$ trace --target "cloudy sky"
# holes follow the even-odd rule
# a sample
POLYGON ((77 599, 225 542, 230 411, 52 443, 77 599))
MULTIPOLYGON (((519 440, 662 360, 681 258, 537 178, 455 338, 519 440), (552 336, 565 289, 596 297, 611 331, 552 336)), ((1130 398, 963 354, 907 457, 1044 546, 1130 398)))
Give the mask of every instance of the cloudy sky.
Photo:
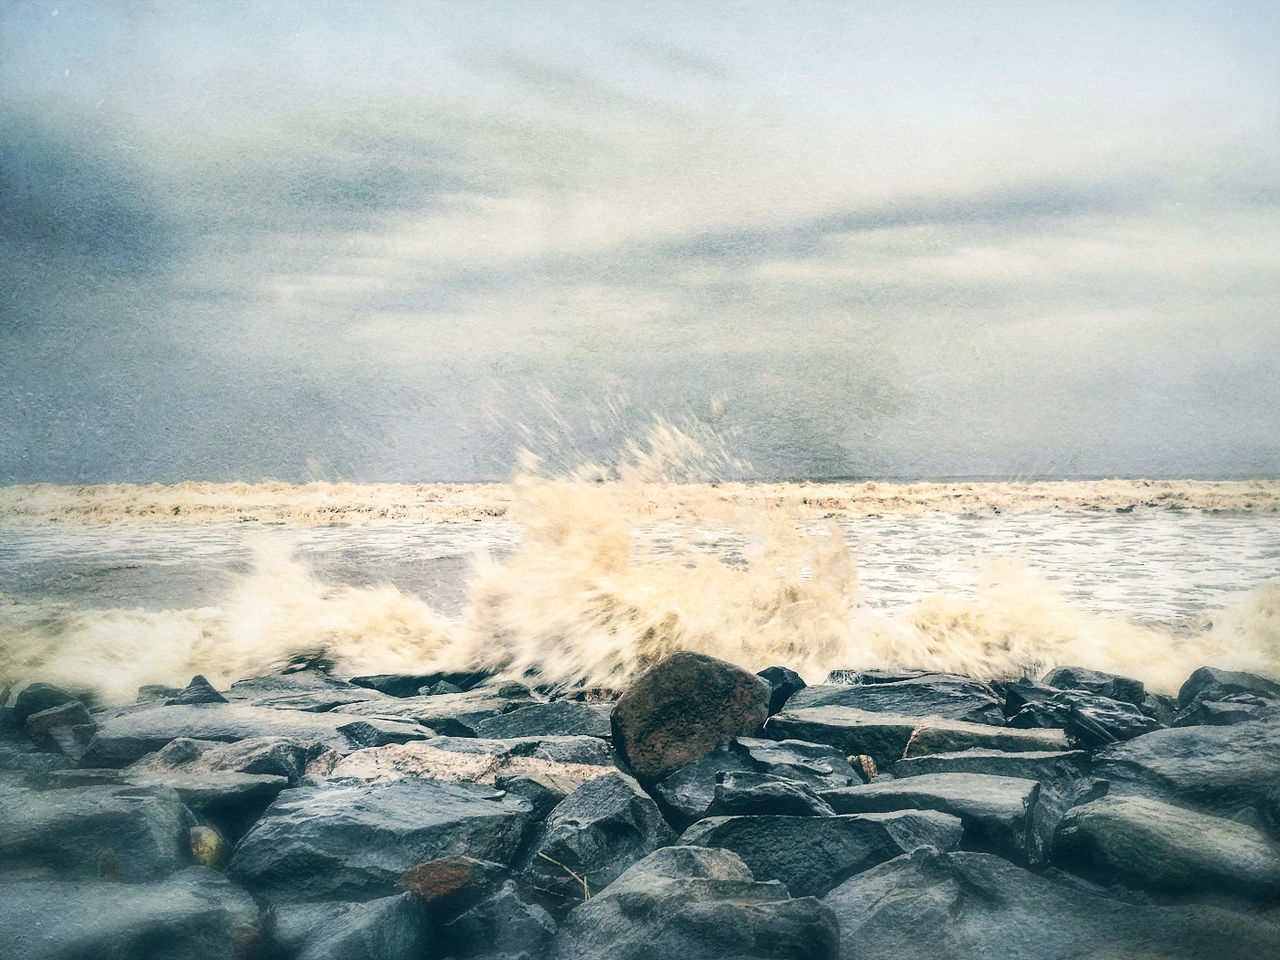
POLYGON ((1245 476, 1280 471, 1280 4, 1240 2, 741 2, 155 3, 7 0, 0 4, 0 482, 216 479, 469 479, 506 477, 522 428, 549 453, 570 442, 595 453, 617 445, 656 413, 710 424, 764 477, 1245 476))

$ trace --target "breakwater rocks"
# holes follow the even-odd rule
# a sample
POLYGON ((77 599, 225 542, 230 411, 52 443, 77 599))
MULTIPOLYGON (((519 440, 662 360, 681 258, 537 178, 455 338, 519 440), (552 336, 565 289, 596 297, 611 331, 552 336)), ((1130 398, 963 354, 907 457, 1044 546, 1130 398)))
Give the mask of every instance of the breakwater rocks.
POLYGON ((0 714, 0 956, 29 959, 124 958, 131 960, 723 960, 852 960, 856 958, 1227 958, 1274 956, 1280 931, 1280 685, 1260 677, 1207 668, 1195 671, 1176 698, 1149 694, 1139 682, 1076 668, 998 682, 913 671, 841 671, 810 687, 783 666, 756 675, 701 654, 678 653, 655 665, 626 690, 547 691, 480 673, 340 679, 315 669, 246 680, 219 692, 198 676, 186 689, 144 688, 135 706, 107 709, 43 682, 25 685, 0 714))

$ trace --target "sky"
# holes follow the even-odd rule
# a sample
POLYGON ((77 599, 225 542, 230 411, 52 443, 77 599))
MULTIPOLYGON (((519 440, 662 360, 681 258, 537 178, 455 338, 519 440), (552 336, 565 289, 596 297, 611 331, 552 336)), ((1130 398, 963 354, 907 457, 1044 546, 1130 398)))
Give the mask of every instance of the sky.
POLYGON ((1265 2, 740 2, 154 3, 7 0, 0 4, 0 483, 216 480, 471 480, 509 477, 520 443, 548 458, 607 457, 657 416, 694 421, 725 439, 752 477, 776 479, 1139 476, 1220 478, 1280 475, 1280 4, 1265 2))

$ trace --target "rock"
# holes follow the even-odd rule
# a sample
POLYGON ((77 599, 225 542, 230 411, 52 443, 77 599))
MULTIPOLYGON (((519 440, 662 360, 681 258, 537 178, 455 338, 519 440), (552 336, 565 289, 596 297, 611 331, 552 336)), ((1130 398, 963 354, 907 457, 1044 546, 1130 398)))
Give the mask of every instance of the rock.
POLYGON ((1040 800, 1060 813, 1072 806, 1098 797, 1105 784, 1091 776, 1090 756, 1084 751, 1054 751, 1019 753, 972 749, 954 753, 928 755, 901 760, 892 769, 899 780, 926 774, 960 773, 1010 777, 1039 782, 1041 786, 1040 800))
POLYGON ((729 851, 694 847, 665 847, 633 865, 601 893, 575 908, 563 923, 547 954, 557 960, 653 960, 672 957, 681 960, 725 960, 729 958, 768 957, 777 960, 833 960, 837 955, 837 930, 830 912, 813 898, 791 900, 780 882, 757 883, 742 860, 729 851))
POLYGON ((174 790, 182 803, 233 841, 238 839, 252 826, 281 791, 289 786, 288 779, 279 776, 247 774, 229 771, 179 770, 167 771, 140 768, 125 771, 130 780, 139 786, 158 785, 174 790))
POLYGON ((1100 750, 1095 756, 1094 773, 1110 781, 1110 795, 1140 796, 1230 819, 1248 808, 1258 808, 1274 784, 1280 781, 1280 724, 1270 721, 1257 721, 1228 726, 1197 726, 1159 730, 1100 750))
POLYGON ((1149 717, 1132 704, 1077 690, 1056 692, 1051 698, 1029 702, 1015 715, 1009 719, 1009 726, 1022 729, 1041 728, 1062 728, 1074 744, 1091 749, 1132 738, 1162 727, 1159 722, 1149 717))
POLYGON ((190 682, 187 687, 174 696, 165 700, 168 705, 210 703, 227 703, 227 699, 215 690, 205 677, 197 674, 190 682))
POLYGON ((493 739, 556 736, 590 736, 607 739, 611 736, 610 719, 613 704, 587 704, 564 700, 524 707, 481 721, 475 727, 477 737, 493 739))
POLYGON ((932 675, 932 671, 900 668, 862 670, 858 669, 838 669, 830 671, 825 682, 831 684, 865 684, 890 683, 932 675))
POLYGON ((395 700, 377 691, 357 686, 318 670, 303 670, 297 672, 271 675, 239 681, 231 685, 227 697, 229 701, 253 706, 313 712, 326 712, 352 704, 376 704, 395 700))
POLYGON ((428 907, 412 893, 376 899, 366 903, 345 904, 341 909, 331 911, 310 930, 295 960, 421 960, 434 945, 428 907))
POLYGON ((350 680, 350 684, 371 689, 395 697, 411 697, 416 695, 425 687, 431 687, 444 683, 456 688, 455 693, 470 690, 490 678, 492 674, 486 671, 474 671, 472 672, 436 672, 425 674, 397 674, 355 677, 350 680))
POLYGON ((461 855, 456 855, 437 859, 412 867, 403 874, 400 881, 401 888, 417 895, 430 904, 435 915, 446 917, 455 916, 496 892, 510 872, 506 866, 461 855))
POLYGON ((337 732, 343 735, 352 746, 359 748, 367 748, 435 738, 436 732, 426 727, 407 724, 403 722, 376 717, 362 720, 355 720, 337 728, 337 732))
POLYGON ((705 816, 715 797, 716 786, 726 774, 756 772, 755 763, 728 744, 717 747, 709 754, 681 768, 654 785, 652 793, 673 825, 681 829, 705 816))
POLYGON ((843 960, 900 960, 919 957, 934 960, 1077 960, 1081 958, 1137 960, 1203 960, 1210 957, 1262 957, 1272 954, 1279 929, 1265 922, 1229 911, 1205 907, 1161 908, 1126 903, 1041 877, 991 854, 937 851, 923 848, 854 876, 829 893, 823 901, 838 919, 843 960))
POLYGON ((1280 854, 1258 831, 1244 825, 1139 797, 1106 797, 1068 811, 1058 828, 1053 847, 1058 863, 1084 876, 1110 880, 1117 876, 1148 889, 1177 892, 1230 892, 1241 897, 1273 902, 1280 894, 1280 854))
POLYGON ((848 877, 925 844, 951 850, 959 846, 963 832, 958 818, 930 810, 821 817, 798 816, 744 816, 710 817, 693 824, 679 839, 680 846, 708 846, 726 849, 738 855, 758 880, 781 880, 793 896, 821 896, 848 877))
POLYGON ((441 949, 458 958, 470 958, 493 954, 508 956, 537 954, 556 932, 556 923, 543 907, 523 902, 513 881, 507 881, 498 891, 445 925, 441 932, 441 949))
POLYGON ((71 700, 54 707, 31 714, 27 718, 25 724, 26 732, 33 742, 42 749, 59 752, 78 762, 83 756, 96 728, 85 705, 80 700, 71 700))
POLYGON ((50 684, 38 682, 27 686, 18 694, 12 709, 12 719, 17 728, 22 729, 31 715, 77 700, 76 696, 50 684))
POLYGON ((794 695, 787 704, 789 711, 813 707, 830 706, 850 707, 868 711, 913 716, 936 716, 984 724, 1003 725, 1004 717, 994 690, 986 684, 963 677, 950 675, 932 674, 890 682, 810 686, 794 695))
POLYGON ((418 695, 429 696, 436 696, 467 692, 461 687, 448 681, 443 680, 430 685, 422 687, 418 691, 418 695))
POLYGON ((716 785, 713 800, 705 814, 710 817, 741 816, 832 816, 835 812, 805 784, 780 779, 768 773, 725 774, 723 781, 716 785))
POLYGON ((1248 693, 1272 700, 1280 700, 1280 685, 1268 679, 1244 672, 1232 672, 1206 666, 1194 671, 1180 689, 1178 696, 1179 707, 1185 708, 1196 700, 1222 700, 1233 694, 1248 693))
POLYGON ((137 704, 161 702, 177 696, 183 692, 183 688, 172 687, 158 684, 147 684, 139 687, 136 698, 137 704))
POLYGON ((249 896, 206 868, 191 868, 160 883, 143 882, 126 884, 91 881, 72 882, 49 880, 0 883, 0 956, 24 960, 217 960, 249 960, 258 942, 259 910, 249 896))
POLYGON ((907 810, 937 810, 960 818, 964 828, 965 849, 992 850, 1013 861, 1034 865, 1044 862, 1056 822, 1039 802, 1040 786, 1037 782, 1018 778, 961 773, 928 774, 885 782, 875 781, 865 785, 823 791, 819 794, 839 813, 856 813, 907 810))
POLYGON ((1143 713, 1166 726, 1174 725, 1173 721, 1180 710, 1176 697, 1159 694, 1148 693, 1140 707, 1143 713))
POLYGON ((21 771, 42 772, 66 769, 72 766, 73 762, 70 758, 61 754, 56 754, 38 750, 34 744, 26 741, 20 742, 0 742, 0 772, 9 771, 21 771))
POLYGON ((222 870, 230 858, 231 848, 223 836, 214 828, 203 825, 198 825, 191 828, 188 833, 190 849, 194 863, 216 870, 222 870))
MULTIPOLYGON (((228 703, 142 707, 102 720, 82 762, 88 766, 115 767, 127 765, 179 738, 229 742, 273 736, 304 742, 319 742, 344 754, 358 748, 338 728, 363 718, 344 713, 328 712, 321 713, 228 703)), ((406 724, 406 732, 416 731, 414 724, 406 724)))
POLYGON ((282 737, 252 737, 231 743, 183 738, 174 739, 158 751, 145 757, 129 769, 200 771, 225 771, 264 776, 284 777, 292 787, 305 775, 308 763, 327 749, 322 743, 301 741, 282 737))
POLYGON ((770 684, 738 667, 703 654, 679 652, 656 664, 635 680, 617 703, 612 714, 613 743, 639 779, 651 784, 711 752, 717 745, 737 736, 755 736, 768 715, 770 684))
POLYGON ((795 739, 832 745, 847 755, 868 754, 880 769, 887 769, 909 752, 911 756, 955 751, 976 747, 1014 752, 1066 749, 1066 740, 1061 731, 1035 730, 1016 730, 941 718, 926 718, 865 711, 849 707, 812 707, 785 711, 769 719, 765 729, 766 735, 778 740, 795 739))
POLYGON ((758 672, 757 676, 769 683, 771 690, 768 711, 770 716, 780 711, 791 696, 798 691, 804 689, 807 685, 801 676, 790 669, 779 666, 773 666, 758 672))
POLYGON ((498 777, 526 774, 551 774, 580 784, 616 769, 611 751, 601 740, 589 737, 526 738, 507 740, 481 740, 469 738, 438 737, 430 740, 368 749, 356 752, 338 762, 330 774, 333 779, 348 779, 366 782, 387 782, 409 778, 427 778, 444 781, 463 781, 494 785, 498 777))
POLYGON ((577 902, 609 885, 626 868, 659 847, 670 844, 675 838, 653 800, 642 790, 636 781, 616 769, 582 785, 551 811, 524 864, 524 875, 530 884, 552 896, 552 902, 577 902))
POLYGON ((409 779, 381 785, 329 784, 285 790, 237 846, 228 872, 254 892, 276 901, 314 901, 328 899, 369 899, 393 894, 405 870, 427 861, 464 851, 478 859, 507 863, 516 855, 530 813, 528 803, 478 785, 409 779))
POLYGON ((1122 701, 1141 707, 1147 695, 1144 684, 1140 681, 1112 674, 1076 667, 1060 667, 1051 671, 1044 677, 1042 682, 1050 687, 1062 690, 1082 690, 1092 694, 1114 700, 1122 701))
POLYGON ((8 867, 31 866, 44 868, 60 879, 95 879, 105 872, 126 881, 152 881, 190 865, 188 830, 195 822, 174 791, 160 786, 94 785, 43 790, 0 782, 0 807, 5 813, 0 829, 0 863, 8 867))
POLYGON ((507 695, 488 687, 480 687, 464 693, 392 698, 382 701, 346 705, 343 709, 348 713, 394 717, 417 722, 447 736, 477 737, 480 722, 539 702, 526 689, 517 685, 519 689, 512 689, 507 695))
POLYGON ((1169 723, 1173 726, 1218 725, 1222 726, 1280 717, 1280 702, 1265 699, 1253 694, 1231 694, 1220 700, 1210 700, 1194 699, 1189 705, 1178 712, 1169 723))
POLYGON ((583 780, 548 771, 534 771, 526 773, 495 775, 494 783, 497 788, 521 797, 529 801, 533 809, 532 818, 537 821, 542 821, 550 811, 581 784, 583 780))

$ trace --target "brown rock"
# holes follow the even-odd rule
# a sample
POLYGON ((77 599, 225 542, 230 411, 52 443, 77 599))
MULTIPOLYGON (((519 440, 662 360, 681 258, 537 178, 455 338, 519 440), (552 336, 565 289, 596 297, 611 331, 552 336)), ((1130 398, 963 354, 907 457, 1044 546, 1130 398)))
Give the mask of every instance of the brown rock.
POLYGON ((402 889, 416 894, 425 900, 450 913, 458 912, 493 892, 507 875, 507 869, 499 864, 463 856, 449 856, 420 864, 404 872, 399 884, 402 889))
POLYGON ((653 782, 710 753, 717 745, 738 736, 756 736, 767 717, 771 688, 766 681, 732 664, 701 654, 680 651, 655 665, 638 678, 619 700, 611 716, 614 744, 640 780, 653 782))

